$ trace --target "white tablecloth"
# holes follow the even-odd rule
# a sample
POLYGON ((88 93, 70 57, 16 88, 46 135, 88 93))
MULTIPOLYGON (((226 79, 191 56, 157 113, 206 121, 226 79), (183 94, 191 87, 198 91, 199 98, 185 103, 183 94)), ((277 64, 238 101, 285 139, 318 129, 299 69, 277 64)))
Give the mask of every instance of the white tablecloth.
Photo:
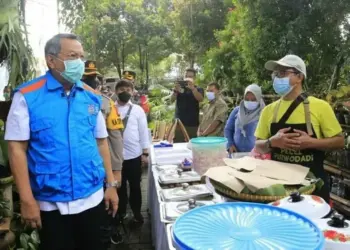
MULTIPOLYGON (((168 250, 169 248, 167 237, 166 227, 165 223, 161 222, 160 210, 160 206, 161 198, 159 197, 159 193, 160 187, 158 183, 157 175, 153 170, 156 164, 156 155, 153 146, 150 150, 150 162, 148 170, 148 205, 149 211, 151 215, 151 221, 152 239, 153 245, 156 250, 168 250)), ((174 145, 174 150, 181 149, 187 149, 187 143, 179 143, 174 145)), ((171 159, 167 164, 176 164, 176 162, 171 162, 171 159)), ((164 149, 170 151, 172 149, 164 149)))
MULTIPOLYGON (((160 211, 161 207, 160 206, 161 198, 159 195, 160 186, 158 182, 158 177, 156 171, 154 171, 156 164, 156 154, 153 145, 150 151, 150 159, 148 171, 148 205, 149 211, 151 215, 151 221, 152 239, 153 245, 156 250, 169 250, 169 245, 166 228, 167 224, 161 221, 160 211)), ((224 198, 214 192, 214 190, 211 185, 207 181, 209 189, 213 192, 215 202, 222 202, 226 201, 224 198)), ((173 145, 175 150, 187 149, 187 143, 179 143, 173 145)), ((176 164, 176 162, 171 162, 171 160, 166 164, 176 164)), ((170 149, 164 149, 170 151, 170 149)))

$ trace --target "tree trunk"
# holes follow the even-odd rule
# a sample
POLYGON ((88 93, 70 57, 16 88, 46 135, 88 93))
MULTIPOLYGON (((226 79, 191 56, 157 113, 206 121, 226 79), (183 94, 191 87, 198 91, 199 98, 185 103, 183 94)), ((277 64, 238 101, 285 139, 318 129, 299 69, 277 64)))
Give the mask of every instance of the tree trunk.
POLYGON ((27 45, 29 45, 28 35, 26 23, 26 0, 21 0, 20 3, 21 20, 21 22, 20 22, 23 26, 24 31, 25 35, 25 40, 27 45))
POLYGON ((149 62, 148 58, 149 54, 148 56, 148 52, 146 49, 145 56, 146 58, 145 59, 146 63, 145 61, 146 71, 146 88, 148 91, 149 77, 149 62))
POLYGON ((189 67, 193 69, 194 69, 195 61, 195 57, 194 53, 190 52, 188 55, 189 63, 189 67))
POLYGON ((331 79, 329 87, 329 91, 336 88, 339 81, 340 75, 341 70, 346 60, 345 59, 344 55, 341 55, 334 69, 331 79))
POLYGON ((123 40, 122 43, 122 51, 121 52, 122 56, 121 54, 122 60, 122 69, 124 72, 125 68, 125 45, 123 40))
POLYGON ((116 52, 114 64, 116 66, 120 80, 122 77, 121 65, 120 61, 119 54, 118 46, 119 45, 115 44, 115 50, 116 52))
POLYGON ((143 57, 141 44, 138 45, 139 49, 139 66, 142 73, 143 75, 144 70, 143 61, 143 57))

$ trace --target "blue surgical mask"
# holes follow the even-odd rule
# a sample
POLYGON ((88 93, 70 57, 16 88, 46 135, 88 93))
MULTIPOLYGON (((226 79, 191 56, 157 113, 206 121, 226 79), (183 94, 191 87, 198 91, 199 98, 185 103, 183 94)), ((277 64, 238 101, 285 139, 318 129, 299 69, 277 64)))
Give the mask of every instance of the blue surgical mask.
MULTIPOLYGON (((84 62, 79 58, 77 59, 71 60, 67 60, 63 61, 63 62, 65 66, 65 70, 62 72, 60 72, 61 76, 66 80, 72 84, 74 84, 80 80, 84 74, 85 66, 84 62)), ((62 61, 61 59, 57 58, 58 59, 62 61)))
POLYGON ((244 105, 247 110, 251 111, 257 109, 257 108, 259 104, 257 101, 244 101, 244 105))
POLYGON ((290 93, 293 89, 294 88, 290 85, 290 81, 289 77, 281 78, 275 77, 273 81, 273 86, 274 90, 278 95, 283 96, 284 96, 290 93))
POLYGON ((213 92, 206 92, 206 95, 209 101, 211 101, 215 99, 215 93, 213 92))

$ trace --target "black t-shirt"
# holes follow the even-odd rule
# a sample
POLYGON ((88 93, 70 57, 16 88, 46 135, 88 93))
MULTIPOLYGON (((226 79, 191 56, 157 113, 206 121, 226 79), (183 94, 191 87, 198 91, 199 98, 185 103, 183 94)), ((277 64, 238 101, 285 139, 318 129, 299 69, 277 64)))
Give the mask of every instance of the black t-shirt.
MULTIPOLYGON (((195 98, 191 90, 186 88, 184 93, 178 93, 176 101, 176 106, 175 117, 179 119, 180 119, 184 126, 188 126, 193 127, 199 126, 199 103, 195 98)), ((197 87, 198 92, 200 92, 203 96, 204 92, 203 89, 197 87)))

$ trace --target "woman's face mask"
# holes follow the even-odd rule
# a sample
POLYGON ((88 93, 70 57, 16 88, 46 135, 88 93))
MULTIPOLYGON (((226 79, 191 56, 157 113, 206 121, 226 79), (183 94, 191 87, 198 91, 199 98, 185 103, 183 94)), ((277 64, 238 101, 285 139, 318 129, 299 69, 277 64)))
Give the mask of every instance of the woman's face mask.
POLYGON ((245 99, 244 104, 245 108, 250 111, 254 110, 258 108, 259 104, 257 101, 246 101, 245 99))

